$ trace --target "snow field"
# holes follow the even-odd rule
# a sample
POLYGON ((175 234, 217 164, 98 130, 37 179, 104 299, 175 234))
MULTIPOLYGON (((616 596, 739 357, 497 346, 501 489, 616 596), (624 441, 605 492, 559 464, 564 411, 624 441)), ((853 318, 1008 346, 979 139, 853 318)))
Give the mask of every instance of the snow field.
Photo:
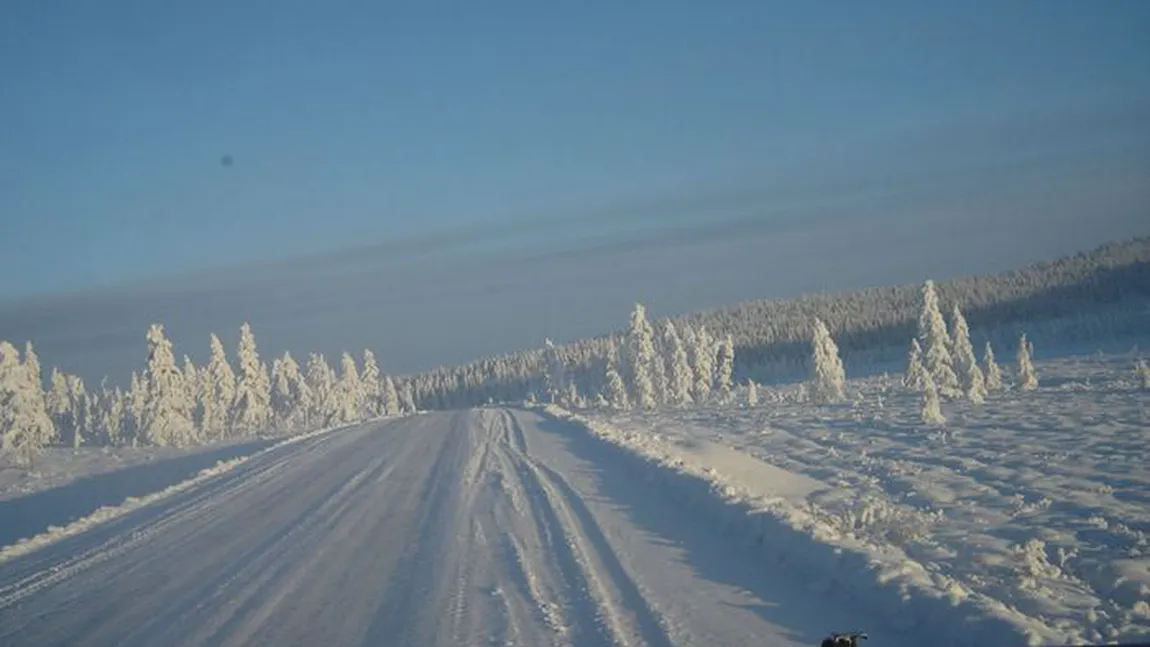
POLYGON ((644 468, 687 504, 697 506, 727 532, 739 532, 812 586, 865 606, 891 628, 933 627, 960 642, 1035 643, 1145 639, 1150 633, 1150 542, 1150 475, 1142 448, 1150 438, 1149 396, 1138 383, 1130 356, 1092 356, 1039 363, 1040 389, 992 393, 982 407, 963 401, 944 402, 947 425, 923 425, 917 395, 903 392, 896 379, 872 378, 848 383, 849 404, 818 407, 807 401, 805 387, 769 390, 758 408, 721 408, 578 416, 552 408, 553 415, 580 421, 602 440, 626 448, 643 458, 644 468))
MULTIPOLYGON (((958 645, 1042 643, 1056 641, 1055 632, 1015 615, 992 600, 979 599, 956 590, 939 592, 924 569, 896 551, 872 552, 850 542, 835 542, 836 530, 823 516, 790 502, 786 496, 759 495, 709 466, 694 462, 688 452, 679 453, 658 441, 631 431, 624 432, 604 422, 568 412, 558 407, 547 407, 549 415, 585 426, 597 439, 633 453, 636 471, 642 470, 647 480, 657 483, 672 497, 726 536, 733 536, 755 547, 770 564, 767 568, 780 568, 795 578, 796 586, 804 586, 812 593, 828 597, 828 603, 852 605, 875 620, 875 624, 864 628, 874 636, 886 632, 918 634, 938 632, 936 644, 958 645)), ((795 474, 778 475, 792 488, 795 474)))

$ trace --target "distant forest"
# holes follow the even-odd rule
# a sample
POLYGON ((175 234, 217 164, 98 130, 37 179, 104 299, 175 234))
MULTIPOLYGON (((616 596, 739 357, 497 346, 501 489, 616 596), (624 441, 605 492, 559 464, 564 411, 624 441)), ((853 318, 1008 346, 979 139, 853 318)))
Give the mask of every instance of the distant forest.
MULTIPOLYGON (((1039 349, 1128 338, 1150 332, 1150 235, 1108 244, 1067 257, 997 274, 959 278, 937 284, 940 300, 947 309, 956 303, 965 314, 977 346, 987 340, 1007 353, 1013 351, 1023 331, 1039 349)), ((921 306, 920 283, 835 293, 815 293, 792 299, 762 299, 670 318, 677 327, 705 328, 716 339, 731 335, 735 346, 735 380, 769 382, 806 379, 811 358, 810 323, 815 317, 824 321, 838 345, 849 374, 872 369, 901 370, 921 306)), ((483 359, 460 367, 446 367, 411 377, 419 403, 445 407, 462 406, 493 400, 520 399, 539 389, 545 362, 542 348, 483 359)), ((604 357, 623 337, 622 329, 606 336, 570 343, 557 349, 581 391, 599 392, 604 371, 604 357)))

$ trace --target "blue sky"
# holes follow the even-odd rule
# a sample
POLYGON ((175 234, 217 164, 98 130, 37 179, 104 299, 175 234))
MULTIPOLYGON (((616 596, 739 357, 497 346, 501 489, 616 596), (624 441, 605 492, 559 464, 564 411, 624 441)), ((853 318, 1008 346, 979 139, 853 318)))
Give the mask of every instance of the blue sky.
POLYGON ((548 334, 560 338, 592 334, 624 320, 627 302, 643 298, 657 314, 711 306, 730 300, 1003 269, 1149 230, 1150 191, 1150 3, 1140 2, 584 2, 391 3, 274 1, 169 3, 7 0, 0 13, 0 337, 41 340, 42 353, 78 370, 124 372, 110 357, 118 342, 137 353, 147 320, 164 320, 196 355, 208 329, 251 320, 270 351, 377 347, 402 371, 520 347, 548 334), (939 235, 966 248, 935 250, 927 241, 939 235))

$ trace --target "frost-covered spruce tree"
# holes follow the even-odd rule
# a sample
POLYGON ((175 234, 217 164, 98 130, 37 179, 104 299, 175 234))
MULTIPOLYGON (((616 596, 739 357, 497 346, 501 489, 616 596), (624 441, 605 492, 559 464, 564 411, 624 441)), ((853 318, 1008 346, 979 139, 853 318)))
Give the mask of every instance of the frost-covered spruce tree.
POLYGON ((988 391, 997 391, 1003 389, 1003 383, 1001 374, 1001 370, 996 360, 991 343, 987 341, 984 349, 983 362, 985 373, 985 383, 988 391))
POLYGON ((1146 390, 1150 389, 1150 368, 1145 360, 1140 358, 1135 361, 1134 371, 1135 379, 1138 385, 1142 390, 1146 390))
POLYGON ((922 290, 923 305, 918 324, 918 332, 919 340, 925 352, 924 364, 926 370, 931 376, 939 393, 947 397, 953 397, 959 394, 959 381, 953 369, 953 363, 950 352, 951 342, 943 316, 940 309, 934 282, 927 279, 922 290))
POLYGON ((254 335, 249 324, 245 322, 240 329, 240 337, 237 349, 237 360, 239 371, 236 387, 236 394, 231 417, 233 430, 240 435, 251 436, 266 428, 271 420, 270 389, 270 377, 266 365, 261 363, 254 335))
POLYGON ((921 347, 917 339, 912 339, 908 355, 907 368, 901 383, 906 389, 917 392, 921 392, 925 386, 925 369, 922 363, 922 352, 921 347))
POLYGON ((200 390, 201 370, 195 365, 189 356, 185 354, 183 358, 183 367, 181 371, 184 381, 188 397, 195 404, 200 390))
POLYGON ((673 405, 680 406, 690 403, 692 399, 691 394, 693 375, 683 343, 673 323, 669 320, 664 323, 663 338, 664 351, 668 356, 666 360, 670 367, 669 375, 668 402, 673 405))
POLYGON ((417 413, 418 407, 415 396, 412 383, 409 381, 405 381, 399 391, 399 403, 401 412, 406 413, 417 413))
POLYGON ((43 399, 43 392, 42 369, 38 356, 31 341, 25 343, 24 365, 29 376, 33 380, 37 390, 41 395, 41 399, 43 399))
POLYGON ((651 378, 656 401, 659 404, 666 404, 669 400, 670 382, 662 352, 656 344, 656 350, 651 362, 651 378))
MULTIPOLYGON (((43 381, 41 364, 37 354, 31 341, 27 341, 25 345, 23 365, 30 380, 35 386, 35 395, 47 413, 47 395, 43 389, 43 381)), ((48 437, 48 443, 56 442, 60 439, 59 432, 53 426, 51 433, 48 437)))
POLYGON ((325 357, 318 353, 311 353, 307 364, 306 381, 313 395, 311 410, 308 417, 310 426, 326 427, 335 423, 339 410, 338 403, 337 386, 334 372, 327 363, 325 357))
POLYGON ((195 431, 192 421, 193 406, 183 382, 183 376, 177 366, 171 343, 165 336, 162 324, 151 324, 147 334, 148 352, 147 369, 142 380, 146 395, 143 407, 141 435, 143 441, 160 446, 187 446, 196 441, 195 431))
POLYGON ((99 413, 96 424, 96 434, 100 442, 112 445, 122 445, 126 437, 127 412, 126 399, 123 393, 119 388, 109 389, 106 384, 101 385, 99 413))
POLYGON ((32 468, 36 455, 50 442, 54 435, 53 425, 46 409, 38 362, 33 365, 21 361, 19 351, 9 342, 0 340, 0 447, 19 467, 32 468))
POLYGON ((385 413, 382 397, 382 391, 383 387, 380 370, 374 354, 370 349, 364 349, 363 371, 360 377, 361 381, 361 388, 364 400, 364 409, 367 416, 372 417, 377 417, 385 413))
POLYGON ((341 358, 341 375, 339 385, 339 407, 338 418, 341 422, 346 423, 358 421, 361 417, 360 412, 362 405, 362 396, 358 370, 353 357, 345 351, 341 358))
POLYGON ((202 440, 207 437, 204 430, 199 400, 201 385, 206 369, 196 367, 189 356, 185 354, 183 358, 183 367, 181 371, 186 395, 191 405, 191 418, 197 439, 202 440))
POLYGON ((617 410, 631 409, 631 405, 625 385, 618 369, 618 357, 613 345, 609 350, 605 370, 604 387, 605 391, 602 395, 610 408, 617 410))
POLYGON ((94 410, 83 380, 78 376, 70 375, 66 377, 69 405, 69 417, 72 423, 72 430, 67 440, 74 449, 79 448, 92 431, 94 410))
POLYGON ((382 412, 387 415, 397 415, 403 412, 401 406, 399 394, 393 379, 391 376, 384 376, 382 390, 382 412))
POLYGON ((839 355, 838 349, 822 319, 815 318, 812 326, 813 370, 813 378, 811 386, 811 395, 817 403, 832 403, 841 402, 845 396, 845 371, 839 355))
POLYGON ((934 382, 929 373, 925 375, 921 404, 921 419, 924 424, 942 424, 946 422, 946 419, 942 413, 938 393, 934 382))
POLYGON ((557 347, 548 337, 544 342, 544 390, 547 401, 554 404, 560 403, 564 400, 566 380, 566 367, 557 347))
POLYGON ((718 345, 716 372, 716 387, 718 391, 720 402, 724 404, 729 404, 731 399, 733 386, 734 349, 732 336, 728 333, 718 345))
POLYGON ((129 391, 126 396, 127 402, 128 423, 125 428, 127 432, 125 439, 133 448, 146 439, 143 434, 144 426, 144 417, 148 396, 146 380, 134 371, 131 375, 129 391))
POLYGON ((49 379, 49 388, 44 397, 46 410, 52 421, 55 435, 52 440, 56 442, 66 442, 71 436, 73 431, 72 410, 66 375, 55 368, 51 368, 49 379))
POLYGON ((307 415, 310 404, 310 390, 300 370, 299 366, 290 353, 285 351, 283 356, 274 360, 271 374, 272 388, 272 407, 276 428, 289 433, 304 430, 307 424, 307 415))
POLYGON ((637 406, 642 409, 653 409, 658 405, 650 371, 655 354, 652 329, 647 319, 644 306, 640 303, 636 303, 631 315, 630 327, 627 336, 627 346, 633 393, 637 406))
POLYGON ((983 373, 980 368, 970 338, 970 333, 968 325, 958 305, 954 304, 952 312, 953 330, 953 358, 960 380, 960 385, 967 398, 975 404, 983 403, 987 394, 983 373))
POLYGON ((214 333, 210 335, 210 356, 209 363, 202 371, 197 399, 201 429, 205 437, 210 440, 216 440, 230 435, 231 414, 236 394, 236 377, 221 340, 214 333))
POLYGON ((693 396, 696 402, 700 404, 706 403, 710 398, 713 386, 714 372, 714 343, 705 326, 700 326, 694 335, 695 343, 692 348, 692 360, 694 365, 695 379, 693 390, 693 396))
POLYGON ((759 402, 758 387, 757 383, 753 379, 749 379, 747 386, 746 403, 748 408, 752 408, 757 407, 759 402))
POLYGON ((1038 386, 1038 379, 1035 367, 1032 360, 1033 354, 1033 346, 1028 340, 1025 334, 1021 335, 1017 354, 1018 382, 1019 388, 1023 390, 1035 390, 1038 386))

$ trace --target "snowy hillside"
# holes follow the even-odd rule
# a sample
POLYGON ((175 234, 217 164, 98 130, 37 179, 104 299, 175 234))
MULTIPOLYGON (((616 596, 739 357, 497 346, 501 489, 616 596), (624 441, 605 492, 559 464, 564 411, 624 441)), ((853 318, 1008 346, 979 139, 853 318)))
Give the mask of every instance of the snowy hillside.
MULTIPOLYGON (((745 388, 730 406, 616 412, 588 410, 585 419, 600 435, 667 466, 708 480, 729 503, 744 505, 744 515, 766 514, 818 542, 861 557, 805 566, 814 586, 849 596, 893 580, 906 598, 882 609, 896 616, 936 598, 957 609, 964 603, 1029 632, 1034 641, 1050 635, 1066 641, 1150 640, 1150 466, 1144 456, 1150 441, 1150 394, 1134 373, 1130 355, 1095 355, 1039 362, 1040 386, 1032 392, 1013 389, 990 393, 982 405, 958 398, 941 402, 945 424, 923 424, 920 395, 901 386, 898 378, 879 377, 847 382, 845 403, 824 405, 812 403, 806 385, 759 391, 757 406, 747 407, 745 388)), ((939 611, 928 605, 910 616, 933 617, 939 611)), ((765 551, 784 551, 783 546, 764 546, 765 551)))

